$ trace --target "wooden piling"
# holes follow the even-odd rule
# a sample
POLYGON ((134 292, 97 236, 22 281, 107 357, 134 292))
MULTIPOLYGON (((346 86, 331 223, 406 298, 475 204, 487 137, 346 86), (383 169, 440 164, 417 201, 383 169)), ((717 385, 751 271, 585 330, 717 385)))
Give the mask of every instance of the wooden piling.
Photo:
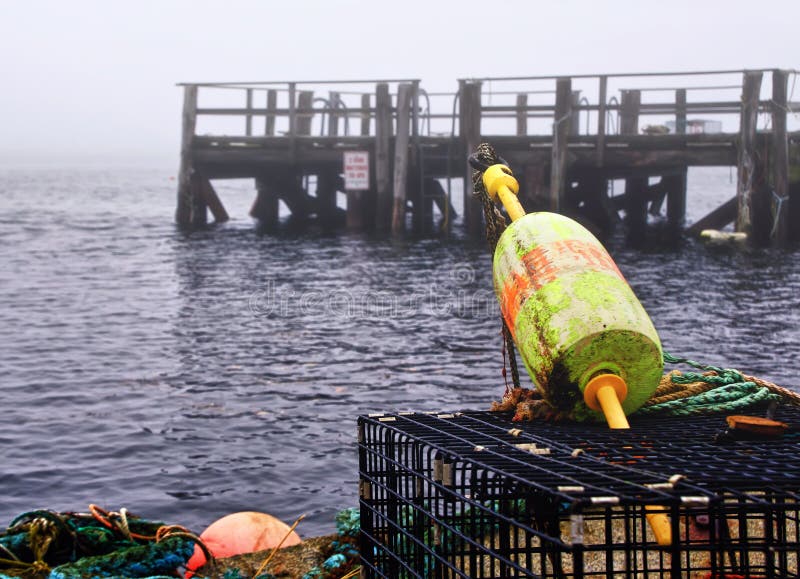
POLYGON ((208 208, 206 200, 202 190, 199 176, 195 171, 190 178, 191 204, 191 226, 200 228, 208 224, 208 208))
POLYGON ((328 128, 327 132, 328 136, 338 136, 339 132, 339 124, 340 114, 338 109, 338 105, 340 100, 340 93, 336 91, 330 91, 329 94, 328 128))
POLYGON ((391 226, 392 204, 390 142, 393 130, 391 97, 387 83, 378 83, 376 88, 375 153, 374 157, 376 202, 375 221, 376 229, 380 232, 388 231, 391 226))
POLYGON ((789 168, 787 122, 787 100, 788 74, 782 70, 773 70, 772 75, 772 141, 771 145, 772 169, 772 178, 771 213, 774 217, 771 233, 771 240, 773 245, 785 245, 788 239, 789 216, 789 193, 788 174, 789 168))
MULTIPOLYGON (((459 84, 459 132, 465 157, 474 153, 481 141, 481 83, 461 80, 459 84)), ((472 178, 472 168, 465 159, 463 199, 464 203, 464 220, 468 234, 474 236, 480 236, 484 235, 482 208, 480 201, 473 193, 472 178)))
POLYGON ((250 215, 254 218, 258 220, 260 227, 266 230, 272 230, 277 227, 279 219, 279 194, 274 179, 264 176, 255 179, 257 194, 256 199, 250 211, 250 215))
POLYGON ((686 212, 687 177, 688 173, 686 168, 681 168, 678 173, 663 177, 667 191, 667 221, 670 229, 674 234, 682 230, 685 222, 686 212))
MULTIPOLYGON (((627 237, 630 242, 636 244, 643 240, 647 221, 647 199, 646 194, 648 186, 648 177, 633 177, 625 179, 625 220, 627 227, 627 237)), ((638 135, 639 116, 641 101, 641 92, 637 90, 624 90, 621 95, 620 110, 620 133, 626 135, 638 135)))
POLYGON ((756 134, 759 97, 762 79, 762 73, 758 72, 744 72, 738 148, 737 171, 738 175, 737 184, 737 208, 736 231, 752 234, 753 190, 757 172, 756 134))
POLYGON ((298 95, 298 102, 297 106, 298 110, 297 125, 297 129, 296 134, 300 136, 307 136, 311 134, 311 129, 313 114, 312 110, 313 104, 313 91, 300 91, 298 95))
POLYGON ((338 171, 321 171, 317 176, 317 186, 316 197, 317 205, 316 209, 319 220, 327 224, 332 224, 337 221, 339 212, 337 204, 337 187, 339 180, 338 171))
POLYGON ((580 123, 581 91, 575 91, 571 91, 571 100, 570 117, 569 136, 580 136, 580 123))
POLYGON ((604 163, 606 132, 607 100, 607 76, 600 76, 599 81, 598 111, 597 130, 596 155, 596 167, 602 167, 604 163))
POLYGON ((197 98, 197 85, 184 85, 184 99, 182 117, 182 133, 177 198, 176 221, 179 226, 189 226, 192 222, 192 200, 191 177, 194 172, 192 150, 196 124, 197 98))
POLYGON ((559 212, 563 204, 565 191, 567 151, 572 118, 572 102, 571 79, 567 78, 558 78, 556 84, 556 97, 553 127, 553 137, 551 155, 550 202, 549 210, 553 212, 559 212))
POLYGON ((396 236, 402 234, 405 228, 405 221, 407 197, 407 185, 409 142, 411 125, 410 120, 410 115, 412 92, 412 84, 398 84, 397 103, 397 114, 394 159, 393 198, 392 227, 392 234, 396 236))

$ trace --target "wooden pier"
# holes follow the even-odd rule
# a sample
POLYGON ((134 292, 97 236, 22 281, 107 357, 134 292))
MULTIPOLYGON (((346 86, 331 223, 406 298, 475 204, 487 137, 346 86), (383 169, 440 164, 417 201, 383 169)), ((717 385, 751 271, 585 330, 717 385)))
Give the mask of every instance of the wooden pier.
POLYGON ((184 84, 183 126, 176 220, 182 226, 205 226, 209 211, 219 223, 229 217, 212 184, 215 179, 254 178, 255 200, 250 214, 267 230, 278 226, 280 201, 297 221, 315 219, 330 225, 391 233, 447 231, 457 223, 476 236, 483 233, 481 206, 473 196, 467 157, 484 140, 509 162, 521 184, 521 199, 527 210, 551 210, 572 216, 602 235, 623 224, 630 240, 643 239, 654 222, 677 235, 685 229, 687 169, 693 166, 728 166, 737 168, 737 195, 690 227, 693 233, 732 224, 758 245, 780 245, 800 237, 800 228, 789 226, 800 218, 800 131, 792 129, 800 103, 791 101, 796 71, 763 70, 461 79, 453 93, 428 93, 417 79, 211 83, 184 84), (624 188, 615 191, 608 185, 624 180, 624 188))

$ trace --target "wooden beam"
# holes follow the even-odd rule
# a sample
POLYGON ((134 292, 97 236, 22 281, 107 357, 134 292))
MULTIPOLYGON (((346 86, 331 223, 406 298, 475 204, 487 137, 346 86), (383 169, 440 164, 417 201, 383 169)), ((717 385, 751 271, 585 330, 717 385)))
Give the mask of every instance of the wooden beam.
POLYGON ((397 102, 397 112, 395 146, 394 157, 394 174, 392 226, 392 234, 396 236, 401 235, 405 229, 405 220, 406 210, 409 142, 411 123, 410 115, 411 109, 412 85, 405 83, 398 85, 397 102))
POLYGON ((388 83, 378 83, 376 87, 376 113, 374 166, 376 199, 375 226, 379 232, 387 231, 391 228, 392 194, 391 172, 392 160, 390 154, 390 142, 393 132, 391 95, 390 95, 388 83))
POLYGON ((756 135, 759 98, 762 79, 762 72, 745 72, 743 81, 742 104, 740 114, 740 124, 737 169, 738 174, 737 185, 737 208, 736 231, 743 232, 750 235, 752 231, 753 190, 757 171, 756 166, 756 135))
POLYGON ((181 226, 189 226, 192 222, 192 201, 191 178, 194 171, 193 164, 192 149, 196 126, 197 94, 198 89, 196 85, 185 85, 184 90, 184 99, 182 117, 182 133, 178 182, 176 217, 176 222, 181 226))
POLYGON ((736 220, 737 214, 737 197, 733 197, 693 224, 686 230, 688 234, 695 236, 699 235, 703 229, 721 229, 725 227, 736 220))
POLYGON ((556 97, 553 128, 553 138, 551 152, 550 205, 549 210, 553 212, 559 212, 563 204, 565 190, 567 149, 572 119, 572 95, 570 78, 559 78, 556 82, 556 97))
POLYGON ((774 70, 772 74, 772 171, 772 178, 771 213, 774 217, 771 233, 772 244, 780 246, 785 245, 788 239, 789 219, 789 190, 788 177, 789 169, 787 123, 787 100, 788 72, 781 70, 774 70))
POLYGON ((209 179, 199 175, 195 175, 199 192, 202 197, 205 204, 214 216, 215 222, 222 223, 229 220, 229 216, 209 179))

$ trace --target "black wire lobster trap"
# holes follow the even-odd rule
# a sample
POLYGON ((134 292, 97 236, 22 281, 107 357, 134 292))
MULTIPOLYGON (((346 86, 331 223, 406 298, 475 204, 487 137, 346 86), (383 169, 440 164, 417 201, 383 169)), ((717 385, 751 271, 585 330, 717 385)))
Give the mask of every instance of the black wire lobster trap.
MULTIPOLYGON (((543 422, 515 423, 504 413, 468 412, 451 414, 402 413, 359 417, 360 489, 362 577, 480 578, 683 577, 711 579, 799 577, 800 539, 800 434, 790 428, 781 436, 766 438, 757 435, 733 436, 723 416, 632 419, 630 430, 609 430, 605 425, 543 422)), ((780 408, 774 418, 800 425, 800 409, 780 408)))

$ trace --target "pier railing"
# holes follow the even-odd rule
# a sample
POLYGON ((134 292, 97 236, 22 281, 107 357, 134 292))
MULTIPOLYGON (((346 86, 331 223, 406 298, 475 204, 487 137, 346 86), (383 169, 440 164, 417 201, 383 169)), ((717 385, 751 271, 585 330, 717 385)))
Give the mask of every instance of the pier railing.
MULTIPOLYGON (((459 89, 452 92, 427 92, 419 79, 293 81, 198 83, 180 85, 196 90, 197 135, 227 137, 366 137, 375 135, 379 85, 388 85, 392 116, 396 116, 398 86, 410 85, 412 98, 410 130, 412 134, 440 137, 459 136, 459 103, 466 85, 480 84, 481 132, 486 135, 551 136, 557 113, 568 110, 572 117, 570 136, 621 134, 625 115, 653 121, 635 128, 650 134, 739 133, 744 74, 790 75, 794 85, 795 71, 765 69, 749 71, 738 70, 677 73, 637 73, 594 75, 469 78, 459 80, 459 89), (561 98, 569 102, 558 102, 558 85, 570 87, 561 98)), ((758 94, 759 129, 769 129, 774 106, 782 107, 790 112, 800 111, 800 102, 788 100, 780 104, 767 90, 772 83, 763 82, 758 94)), ((798 116, 793 114, 789 125, 797 126, 798 116)))

